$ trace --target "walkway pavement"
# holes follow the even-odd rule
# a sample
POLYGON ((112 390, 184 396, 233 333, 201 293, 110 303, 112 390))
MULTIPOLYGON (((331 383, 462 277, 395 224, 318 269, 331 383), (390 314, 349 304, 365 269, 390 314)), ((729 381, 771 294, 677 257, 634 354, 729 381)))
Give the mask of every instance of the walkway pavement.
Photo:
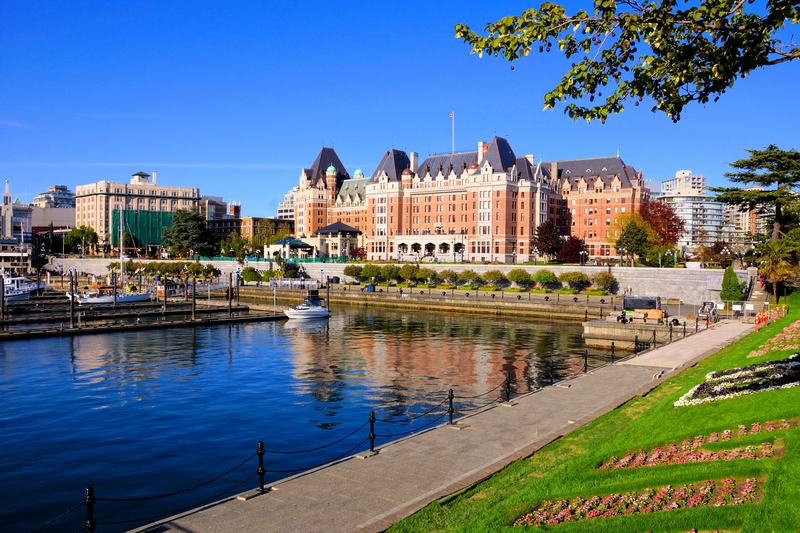
POLYGON ((284 533, 341 532, 376 533, 438 499, 466 488, 498 471, 514 460, 531 455, 545 445, 656 386, 660 382, 752 331, 753 325, 722 321, 716 327, 638 356, 518 398, 514 406, 497 406, 459 420, 456 428, 444 425, 414 436, 381 446, 377 455, 364 459, 353 457, 320 469, 276 482, 269 493, 243 501, 233 497, 136 530, 149 533, 276 532, 284 533))

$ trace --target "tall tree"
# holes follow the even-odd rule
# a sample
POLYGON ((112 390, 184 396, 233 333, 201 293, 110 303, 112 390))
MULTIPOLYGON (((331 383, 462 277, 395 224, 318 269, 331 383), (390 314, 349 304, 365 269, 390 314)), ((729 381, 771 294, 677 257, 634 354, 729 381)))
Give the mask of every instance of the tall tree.
POLYGON ((645 255, 650 247, 650 242, 647 229, 645 226, 635 221, 632 221, 624 227, 620 237, 615 243, 615 248, 623 255, 629 257, 633 260, 636 255, 641 256, 645 255))
POLYGON ((87 242, 91 246, 96 245, 98 241, 98 236, 92 227, 83 225, 81 226, 71 228, 70 232, 64 237, 65 245, 74 250, 80 243, 82 255, 86 253, 86 246, 87 242))
POLYGON ((553 256, 558 253, 562 246, 561 233, 557 226, 552 221, 547 220, 536 229, 534 243, 539 252, 549 257, 553 256))
POLYGON ((676 244, 680 238, 685 232, 685 222, 676 213, 673 207, 665 202, 651 200, 644 202, 641 206, 640 213, 645 222, 649 225, 653 232, 654 242, 651 243, 658 246, 676 244))
POLYGON ((798 202, 796 188, 800 182, 800 153, 794 149, 788 151, 780 150, 776 145, 769 145, 763 150, 745 150, 750 154, 749 158, 735 161, 729 165, 736 171, 725 173, 725 177, 735 183, 756 186, 750 189, 717 187, 710 187, 711 191, 717 193, 717 200, 728 204, 737 205, 740 211, 756 210, 760 214, 766 214, 772 217, 773 223, 772 240, 777 241, 787 219, 786 206, 795 206, 798 202))
POLYGON ((544 3, 537 9, 529 9, 519 16, 506 17, 485 27, 485 35, 479 35, 464 24, 455 25, 455 36, 471 46, 473 54, 501 55, 511 62, 527 56, 533 51, 548 52, 555 48, 573 62, 559 84, 544 97, 545 108, 553 108, 560 101, 571 101, 564 111, 573 119, 605 120, 609 114, 621 113, 627 100, 637 105, 646 97, 653 100, 652 111, 661 111, 677 122, 685 106, 691 102, 706 103, 711 99, 715 101, 740 78, 760 67, 770 66, 800 58, 800 47, 792 42, 785 43, 777 33, 787 25, 796 25, 800 16, 798 0, 747 0, 702 0, 679 3, 674 0, 632 1, 595 0, 593 12, 581 10, 569 16, 564 7, 555 3, 544 3))
POLYGON ((173 212, 173 225, 169 228, 164 228, 163 233, 164 246, 176 255, 183 255, 192 250, 195 255, 211 255, 216 250, 217 240, 213 233, 208 229, 205 219, 198 209, 185 210, 180 209, 173 212))

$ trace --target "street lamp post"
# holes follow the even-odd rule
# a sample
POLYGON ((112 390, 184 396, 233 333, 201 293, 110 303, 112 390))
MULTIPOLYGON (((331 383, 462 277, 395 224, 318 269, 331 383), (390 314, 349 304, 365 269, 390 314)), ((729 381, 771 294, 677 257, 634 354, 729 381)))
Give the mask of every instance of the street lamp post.
POLYGON ((517 254, 516 250, 512 250, 512 260, 513 264, 516 264, 516 258, 517 254))
POLYGON ((580 262, 581 266, 585 266, 587 259, 588 254, 585 250, 581 250, 579 253, 580 257, 580 262))
POLYGON ((619 250, 620 256, 620 266, 623 266, 623 262, 626 251, 627 250, 623 247, 622 246, 619 250))
POLYGON ((722 254, 720 255, 727 256, 732 254, 732 253, 727 246, 724 246, 720 253, 722 254))
POLYGON ((533 250, 532 251, 534 258, 534 265, 537 263, 538 259, 539 252, 538 247, 534 246, 533 250))

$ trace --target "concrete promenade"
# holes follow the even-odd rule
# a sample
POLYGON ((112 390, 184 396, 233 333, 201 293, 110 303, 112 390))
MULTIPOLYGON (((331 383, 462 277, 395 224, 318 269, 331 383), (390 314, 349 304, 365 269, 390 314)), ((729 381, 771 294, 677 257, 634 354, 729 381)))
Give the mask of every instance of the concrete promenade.
POLYGON ((514 460, 529 456, 547 444, 654 387, 662 381, 752 331, 753 325, 722 321, 715 328, 631 358, 514 399, 514 406, 498 405, 459 420, 456 426, 440 425, 423 433, 380 446, 377 455, 363 459, 352 457, 316 470, 275 482, 270 492, 244 501, 234 497, 134 530, 142 532, 272 532, 289 533, 332 532, 379 532, 435 500, 462 490, 498 471, 514 460))

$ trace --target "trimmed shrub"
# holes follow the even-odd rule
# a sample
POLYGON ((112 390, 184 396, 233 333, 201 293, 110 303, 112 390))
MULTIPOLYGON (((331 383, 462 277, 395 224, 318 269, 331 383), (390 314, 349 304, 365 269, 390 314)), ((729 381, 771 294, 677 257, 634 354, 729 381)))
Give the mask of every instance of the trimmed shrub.
POLYGON ((596 272, 592 277, 592 280, 598 288, 603 289, 607 291, 611 291, 616 283, 616 279, 614 275, 610 272, 606 271, 596 272))
POLYGON ((531 283, 532 279, 531 275, 525 270, 520 268, 516 268, 509 271, 507 276, 508 280, 516 284, 521 287, 527 287, 531 283))
POLYGON ((570 288, 580 290, 589 285, 590 285, 590 280, 583 272, 575 271, 565 272, 559 275, 558 280, 568 285, 570 288))
POLYGON ((536 271, 533 277, 534 281, 538 284, 542 286, 550 285, 555 284, 558 280, 554 272, 546 269, 542 269, 536 271))

